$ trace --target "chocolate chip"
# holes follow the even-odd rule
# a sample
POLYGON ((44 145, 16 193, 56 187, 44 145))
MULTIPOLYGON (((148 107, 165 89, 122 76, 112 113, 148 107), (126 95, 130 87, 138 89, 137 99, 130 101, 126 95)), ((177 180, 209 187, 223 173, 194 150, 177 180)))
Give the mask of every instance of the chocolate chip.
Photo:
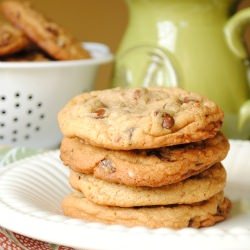
MULTIPOLYGON (((142 151, 145 152, 146 157, 147 156, 154 156, 158 158, 163 161, 171 162, 172 161, 171 156, 171 151, 166 148, 161 148, 163 149, 153 149, 142 151)), ((176 161, 175 159, 174 161, 176 161)))
POLYGON ((200 223, 199 220, 195 219, 197 218, 196 217, 192 218, 189 220, 188 227, 199 228, 200 227, 200 223))
POLYGON ((59 33, 57 28, 55 27, 53 26, 55 25, 49 25, 51 26, 47 26, 46 29, 48 32, 55 36, 58 36, 59 33))
POLYGON ((146 152, 146 156, 154 156, 161 160, 161 161, 168 162, 173 162, 177 161, 177 159, 173 157, 172 158, 171 152, 172 151, 166 148, 161 148, 163 149, 147 150, 146 152))
MULTIPOLYGON (((204 163, 198 162, 194 164, 196 165, 195 166, 199 168, 200 166, 204 165, 204 163)), ((199 177, 199 175, 196 176, 199 177)))
POLYGON ((161 149, 160 149, 158 154, 157 156, 161 161, 168 162, 176 162, 178 159, 174 156, 176 155, 172 154, 172 150, 169 150, 171 149, 166 147, 161 149))
POLYGON ((162 127, 166 129, 169 129, 173 127, 175 122, 172 116, 171 116, 167 113, 163 113, 162 116, 163 119, 162 123, 162 127))
POLYGON ((105 117, 106 111, 104 108, 99 108, 93 112, 96 114, 96 118, 99 119, 101 119, 105 117))
POLYGON ((113 165, 111 160, 107 159, 104 159, 100 161, 98 166, 103 169, 106 173, 110 174, 115 172, 116 170, 116 169, 113 165))

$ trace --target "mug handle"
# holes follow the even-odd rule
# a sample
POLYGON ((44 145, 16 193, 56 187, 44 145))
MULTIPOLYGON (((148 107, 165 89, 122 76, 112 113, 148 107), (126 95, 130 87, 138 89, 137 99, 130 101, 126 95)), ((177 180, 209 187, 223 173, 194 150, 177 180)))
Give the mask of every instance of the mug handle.
MULTIPOLYGON (((250 24, 250 8, 246 8, 238 12, 233 16, 229 19, 224 28, 224 32, 226 41, 230 49, 234 54, 237 57, 241 59, 247 59, 248 55, 247 51, 242 40, 242 36, 246 25, 250 24)), ((249 121, 250 124, 250 100, 248 100, 242 104, 239 111, 239 115, 238 124, 239 130, 242 130, 249 121)))

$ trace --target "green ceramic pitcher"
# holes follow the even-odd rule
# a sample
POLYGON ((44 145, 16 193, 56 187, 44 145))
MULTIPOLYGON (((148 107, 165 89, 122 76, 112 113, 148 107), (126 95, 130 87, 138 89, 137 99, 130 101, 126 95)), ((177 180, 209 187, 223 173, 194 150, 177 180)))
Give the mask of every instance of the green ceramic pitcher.
POLYGON ((230 138, 250 138, 250 91, 247 74, 248 68, 246 64, 247 55, 241 38, 245 25, 250 22, 250 8, 241 11, 234 15, 229 14, 234 1, 228 0, 127 0, 129 11, 129 23, 123 39, 117 54, 114 79, 114 86, 148 86, 152 85, 167 86, 179 86, 189 90, 197 92, 206 96, 213 100, 221 106, 225 113, 224 131, 230 138))

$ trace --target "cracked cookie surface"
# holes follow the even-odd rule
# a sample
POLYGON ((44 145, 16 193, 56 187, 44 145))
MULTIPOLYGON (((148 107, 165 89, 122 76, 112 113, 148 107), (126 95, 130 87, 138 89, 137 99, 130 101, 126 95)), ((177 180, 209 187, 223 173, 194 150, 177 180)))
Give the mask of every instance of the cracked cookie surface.
POLYGON ((222 161, 227 155, 229 148, 229 143, 222 133, 219 133, 214 137, 203 141, 180 145, 160 148, 156 149, 123 151, 109 150, 92 146, 77 138, 64 138, 61 145, 60 156, 64 164, 68 166, 75 171, 80 173, 91 174, 95 177, 110 182, 118 183, 130 186, 142 186, 157 187, 178 182, 203 171, 218 162, 222 161))
POLYGON ((198 228, 211 226, 218 222, 223 221, 228 216, 231 206, 230 201, 224 197, 223 193, 220 193, 205 201, 188 205, 155 206, 151 207, 125 208, 106 206, 101 206, 91 202, 78 192, 75 192, 65 197, 62 203, 62 208, 65 215, 90 221, 94 221, 109 224, 122 224, 130 227, 135 226, 143 226, 151 228, 169 227, 177 229, 181 228, 190 227, 198 228))
POLYGON ((59 121, 59 125, 63 134, 68 137, 78 137, 83 139, 90 144, 105 148, 119 150, 144 149, 155 148, 198 141, 214 137, 222 125, 223 117, 223 113, 219 107, 213 102, 199 95, 177 88, 156 88, 116 89, 111 89, 84 93, 72 99, 60 112, 58 116, 59 121))

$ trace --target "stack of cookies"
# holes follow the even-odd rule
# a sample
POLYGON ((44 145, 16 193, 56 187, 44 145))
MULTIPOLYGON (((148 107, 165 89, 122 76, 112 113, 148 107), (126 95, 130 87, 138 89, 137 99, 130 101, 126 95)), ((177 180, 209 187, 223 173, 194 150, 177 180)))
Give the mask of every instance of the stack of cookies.
POLYGON ((59 124, 64 137, 61 146, 60 153, 63 163, 70 168, 69 182, 75 191, 64 199, 62 205, 64 214, 73 217, 113 224, 117 223, 129 226, 144 226, 152 228, 165 227, 177 228, 190 227, 196 228, 210 226, 226 218, 231 206, 230 201, 224 197, 223 191, 226 181, 226 171, 220 162, 225 158, 229 149, 229 142, 220 131, 223 119, 223 112, 215 103, 197 94, 191 93, 178 88, 138 88, 136 89, 114 89, 84 93, 70 101, 59 113, 59 124))
POLYGON ((71 34, 65 31, 61 26, 47 18, 39 12, 32 8, 29 3, 12 0, 8 0, 1 3, 1 11, 7 20, 3 23, 0 23, 0 61, 15 61, 19 62, 24 61, 37 61, 60 60, 68 60, 85 59, 90 57, 89 53, 82 47, 80 42, 73 38, 71 34))

